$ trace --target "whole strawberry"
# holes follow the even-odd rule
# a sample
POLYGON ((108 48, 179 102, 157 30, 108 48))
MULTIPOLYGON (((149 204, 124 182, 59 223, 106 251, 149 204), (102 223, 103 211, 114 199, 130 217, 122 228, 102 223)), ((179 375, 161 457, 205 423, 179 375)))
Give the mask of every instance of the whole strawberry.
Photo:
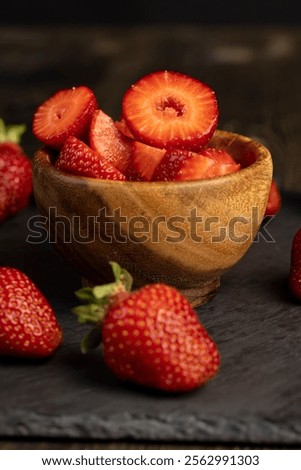
POLYGON ((0 355, 25 357, 34 358, 50 356, 58 347, 62 340, 62 332, 60 327, 57 322, 54 312, 52 308, 44 296, 30 278, 18 269, 10 267, 0 267, 0 355))
POLYGON ((12 216, 24 208, 29 204, 32 191, 32 171, 31 162, 19 144, 21 136, 25 130, 25 126, 21 125, 13 126, 5 126, 3 120, 0 120, 0 223, 12 216))
POLYGON ((291 261, 289 277, 289 285, 290 289, 293 294, 297 299, 301 300, 301 227, 296 233, 293 239, 291 249, 291 261))
POLYGON ((102 339, 104 359, 115 375, 126 381, 131 381, 144 386, 171 392, 187 392, 205 383, 217 373, 219 366, 219 353, 216 345, 210 337, 186 298, 177 290, 169 285, 158 283, 150 284, 130 293, 131 276, 116 263, 111 263, 115 276, 116 282, 103 286, 97 286, 93 288, 84 288, 76 292, 78 298, 89 303, 72 309, 78 316, 80 322, 96 323, 96 328, 83 340, 82 347, 83 352, 97 346, 102 339))

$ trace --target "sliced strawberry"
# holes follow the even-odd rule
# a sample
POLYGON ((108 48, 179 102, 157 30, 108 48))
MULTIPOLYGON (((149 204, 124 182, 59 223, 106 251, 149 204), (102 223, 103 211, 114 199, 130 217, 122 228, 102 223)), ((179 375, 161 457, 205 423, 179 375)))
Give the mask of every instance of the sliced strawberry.
POLYGON ((70 136, 66 141, 61 150, 58 159, 55 164, 56 168, 75 175, 84 176, 95 178, 115 180, 126 180, 125 176, 120 171, 114 167, 104 158, 95 151, 74 136, 70 136))
POLYGON ((211 167, 207 173, 207 177, 213 177, 220 176, 232 173, 237 171, 241 168, 240 164, 236 163, 232 156, 224 149, 217 149, 209 147, 199 152, 200 155, 210 158, 217 164, 211 167))
POLYGON ((127 126, 124 118, 122 118, 118 121, 115 121, 115 125, 120 132, 127 137, 134 139, 134 137, 133 135, 127 126))
POLYGON ((92 148, 101 154, 105 159, 119 170, 124 173, 128 167, 131 155, 131 140, 120 132, 116 126, 112 118, 106 114, 101 109, 97 109, 93 114, 90 129, 89 140, 91 148, 92 148))
POLYGON ((155 169, 152 180, 155 181, 172 181, 193 180, 206 178, 209 171, 218 165, 212 159, 187 150, 174 149, 176 150, 167 151, 161 161, 155 169))
POLYGON ((214 91, 205 84, 192 77, 172 71, 158 71, 143 77, 127 90, 122 101, 122 113, 127 126, 137 140, 156 147, 169 149, 174 148, 179 148, 198 151, 209 141, 217 125, 218 117, 218 107, 214 91))
POLYGON ((207 148, 198 153, 178 149, 167 151, 155 170, 152 179, 158 181, 173 181, 190 180, 210 178, 225 175, 240 170, 240 165, 236 163, 230 154, 224 150, 222 150, 211 148, 207 148))
POLYGON ((143 181, 150 181, 157 166, 160 162, 164 156, 165 150, 154 147, 141 143, 137 141, 134 141, 132 147, 132 159, 134 167, 140 176, 143 181))
POLYGON ((273 178, 271 185, 267 204, 266 208, 265 215, 266 216, 276 215, 279 211, 281 207, 281 196, 279 188, 275 180, 273 178))
POLYGON ((32 129, 34 136, 43 143, 51 147, 60 149, 70 134, 79 138, 83 138, 90 123, 93 111, 97 108, 97 100, 92 90, 85 86, 81 86, 68 89, 64 89, 57 92, 40 105, 34 113, 32 129))
POLYGON ((128 181, 143 181, 142 177, 141 177, 137 171, 134 166, 129 165, 128 169, 127 169, 125 174, 127 182, 128 181))

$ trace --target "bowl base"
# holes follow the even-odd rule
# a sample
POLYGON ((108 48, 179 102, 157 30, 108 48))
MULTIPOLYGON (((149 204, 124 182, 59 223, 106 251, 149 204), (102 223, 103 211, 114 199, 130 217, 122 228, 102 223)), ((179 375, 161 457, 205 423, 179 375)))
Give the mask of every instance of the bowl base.
MULTIPOLYGON (((218 289, 220 285, 220 278, 216 277, 207 281, 196 287, 180 289, 179 290, 188 300, 191 303, 192 307, 198 307, 205 304, 211 300, 215 296, 218 289)), ((96 284, 92 282, 85 278, 82 278, 82 287, 91 287, 96 284)), ((102 284, 102 282, 99 283, 102 284)))
POLYGON ((186 297, 193 307, 198 307, 205 304, 211 300, 215 296, 220 285, 220 278, 218 277, 208 281, 200 286, 196 287, 188 288, 184 289, 180 289, 181 293, 186 297))

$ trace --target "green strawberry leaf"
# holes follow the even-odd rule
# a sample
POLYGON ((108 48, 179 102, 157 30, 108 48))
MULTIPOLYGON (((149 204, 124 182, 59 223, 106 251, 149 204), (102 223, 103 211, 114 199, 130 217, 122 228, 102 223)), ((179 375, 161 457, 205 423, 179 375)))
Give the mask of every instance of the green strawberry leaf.
POLYGON ((131 275, 126 269, 122 268, 121 267, 118 263, 111 261, 110 264, 112 268, 115 279, 115 282, 119 283, 120 281, 124 284, 126 291, 130 291, 132 287, 133 279, 131 275))
POLYGON ((96 323, 100 324, 102 321, 105 315, 105 310, 106 310, 104 306, 97 305, 92 303, 93 304, 81 305, 77 306, 72 309, 72 312, 77 316, 79 323, 91 323, 95 324, 96 323))

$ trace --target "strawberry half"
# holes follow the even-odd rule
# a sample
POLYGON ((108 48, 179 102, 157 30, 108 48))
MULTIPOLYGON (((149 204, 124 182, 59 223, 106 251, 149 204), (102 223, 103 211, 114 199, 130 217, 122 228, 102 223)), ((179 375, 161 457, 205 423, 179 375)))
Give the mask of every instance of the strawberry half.
POLYGON ((230 154, 224 150, 220 150, 212 148, 207 148, 199 153, 178 149, 167 151, 164 156, 155 169, 152 178, 153 181, 178 181, 204 179, 225 175, 240 170, 240 165, 236 163, 230 154))
POLYGON ((291 249, 291 263, 289 277, 289 286, 291 291, 295 297, 301 301, 301 227, 296 233, 293 239, 291 249))
POLYGON ((115 282, 107 285, 81 289, 76 292, 77 297, 88 305, 76 306, 73 310, 81 323, 85 322, 96 323, 95 327, 82 343, 82 351, 86 352, 97 347, 102 340, 104 360, 113 373, 122 380, 129 381, 145 386, 169 392, 187 392, 202 385, 215 376, 219 368, 220 358, 217 347, 188 301, 178 290, 168 285, 160 283, 149 284, 131 293, 132 279, 128 272, 115 263, 111 263, 115 276, 115 282))
POLYGON ((271 185, 269 193, 268 200, 265 212, 265 216, 269 216, 276 215, 279 211, 280 210, 282 201, 281 200, 281 196, 279 188, 275 180, 273 178, 271 185))
POLYGON ((132 148, 132 160, 134 167, 139 175, 143 181, 150 181, 156 168, 164 156, 165 150, 154 147, 141 143, 137 141, 133 141, 132 148))
POLYGON ((184 74, 172 71, 158 71, 143 77, 130 87, 124 95, 122 103, 122 114, 127 126, 136 139, 151 146, 168 149, 173 148, 178 148, 198 151, 208 142, 217 126, 218 118, 218 108, 215 93, 210 87, 196 79, 184 74))
POLYGON ((62 171, 76 175, 102 179, 119 180, 126 180, 125 176, 120 171, 114 167, 104 158, 80 140, 73 136, 70 136, 66 141, 61 150, 58 158, 55 164, 56 168, 62 171))
POLYGON ((238 171, 241 167, 226 150, 222 149, 217 149, 209 147, 199 152, 199 155, 212 159, 216 164, 209 169, 207 173, 207 178, 212 177, 221 176, 232 173, 238 171))
POLYGON ((111 117, 98 108, 93 114, 89 134, 89 140, 90 146, 100 154, 111 164, 123 173, 125 173, 128 167, 131 155, 131 144, 132 140, 122 134, 115 124, 111 117))
POLYGON ((155 169, 152 180, 155 181, 177 181, 203 179, 207 177, 208 171, 216 167, 216 163, 210 158, 201 156, 197 153, 185 150, 174 149, 176 150, 167 151, 159 164, 155 169))
POLYGON ((57 149, 61 148, 67 138, 72 135, 81 138, 85 137, 87 129, 90 124, 92 114, 97 107, 97 100, 92 90, 85 86, 79 86, 61 90, 57 92, 40 105, 35 112, 33 118, 32 130, 35 137, 44 144, 57 149))

